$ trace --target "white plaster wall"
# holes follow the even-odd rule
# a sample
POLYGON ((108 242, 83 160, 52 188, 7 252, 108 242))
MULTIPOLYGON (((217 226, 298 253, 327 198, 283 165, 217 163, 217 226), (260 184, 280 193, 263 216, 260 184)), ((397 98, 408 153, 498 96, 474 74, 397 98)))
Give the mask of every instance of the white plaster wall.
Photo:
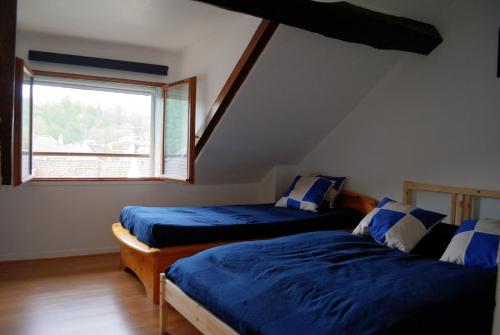
MULTIPOLYGON (((281 195, 295 173, 326 173, 350 176, 349 188, 378 197, 386 195, 400 199, 403 179, 434 183, 500 189, 500 136, 497 130, 500 120, 500 80, 496 78, 496 65, 500 4, 493 0, 472 1, 456 0, 437 18, 431 3, 428 7, 433 15, 419 14, 418 17, 432 17, 446 41, 428 57, 392 51, 380 51, 369 47, 338 41, 284 26, 280 27, 197 161, 197 178, 203 185, 187 185, 152 183, 98 184, 30 184, 17 189, 0 187, 0 258, 9 259, 106 251, 116 248, 109 226, 115 221, 122 206, 132 204, 172 206, 272 201, 281 195)), ((202 76, 202 71, 184 72, 180 56, 148 51, 147 55, 124 46, 109 49, 90 43, 72 46, 80 53, 119 59, 124 55, 136 55, 139 61, 165 62, 172 67, 168 81, 192 75, 202 76)), ((68 52, 63 47, 66 42, 44 42, 44 37, 35 36, 28 45, 40 48, 51 43, 51 51, 68 52)), ((497 203, 486 201, 480 205, 493 216, 500 217, 497 203)), ((435 202, 427 197, 418 198, 432 207, 446 199, 435 202)), ((185 51, 185 57, 205 59, 194 52, 185 51)), ((206 56, 212 66, 222 56, 206 56)), ((27 49, 21 42, 18 46, 19 55, 23 55, 27 49)), ((205 88, 217 93, 216 85, 205 84, 205 88)), ((211 93, 202 93, 202 100, 211 93)))
POLYGON ((121 208, 127 205, 160 206, 182 206, 255 203, 258 198, 259 189, 257 185, 248 184, 234 185, 218 185, 202 186, 177 183, 151 183, 126 182, 122 183, 31 183, 15 188, 2 186, 0 190, 0 260, 8 260, 53 257, 118 251, 117 244, 111 233, 111 224, 117 222, 121 208))
POLYGON ((184 79, 188 77, 197 76, 197 106, 196 127, 197 133, 201 135, 207 124, 207 119, 208 113, 214 102, 252 37, 261 21, 260 19, 254 17, 243 15, 236 15, 224 29, 205 37, 189 47, 182 52, 180 65, 178 79, 184 79))
POLYGON ((18 31, 16 38, 16 56, 23 58, 32 69, 75 73, 100 76, 107 76, 128 79, 133 79, 162 82, 166 82, 172 78, 177 78, 180 65, 180 53, 174 53, 156 49, 123 44, 104 42, 92 40, 62 36, 42 34, 34 32, 18 31), (28 50, 33 50, 80 55, 85 56, 156 64, 169 66, 169 72, 168 76, 151 75, 131 72, 69 65, 40 62, 33 62, 28 60, 28 50))
POLYGON ((297 165, 277 165, 272 168, 259 183, 259 201, 262 203, 271 203, 275 202, 286 192, 294 178, 297 174, 297 165))
POLYGON ((287 26, 280 25, 224 116, 197 160, 197 174, 199 183, 238 181, 259 182, 275 165, 297 165, 305 155, 341 121, 393 66, 403 54, 402 52, 377 50, 368 46, 344 42, 287 26))
MULTIPOLYGON (((199 205, 253 203, 258 202, 259 188, 257 184, 205 185, 201 186, 172 183, 150 182, 125 182, 121 183, 31 183, 15 188, 0 185, 0 260, 8 260, 52 257, 117 251, 117 245, 111 233, 111 224, 118 221, 118 214, 124 205, 164 206, 194 206, 199 205)), ((19 32, 17 44, 17 55, 26 59, 29 49, 58 52, 170 65, 170 73, 168 77, 144 75, 128 72, 31 62, 31 67, 37 69, 156 81, 169 81, 178 79, 178 72, 181 55, 140 47, 112 44, 25 32, 19 32)))
MULTIPOLYGON (((436 25, 444 37, 444 42, 428 57, 408 54, 386 75, 341 123, 334 128, 299 164, 298 171, 302 173, 314 173, 318 172, 350 176, 349 188, 380 198, 387 195, 401 200, 403 179, 431 183, 500 190, 500 79, 496 77, 497 68, 498 36, 500 24, 500 2, 492 0, 472 1, 458 0, 442 14, 436 25)), ((447 211, 449 198, 438 196, 431 197, 419 195, 418 203, 431 208, 447 211)), ((500 202, 482 201, 481 216, 500 217, 500 202)))

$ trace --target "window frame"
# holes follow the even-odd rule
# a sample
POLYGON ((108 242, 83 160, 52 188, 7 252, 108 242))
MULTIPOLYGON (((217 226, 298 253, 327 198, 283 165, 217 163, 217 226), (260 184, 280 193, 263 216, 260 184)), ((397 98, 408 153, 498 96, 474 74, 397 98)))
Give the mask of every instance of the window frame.
POLYGON ((189 78, 165 85, 163 88, 163 109, 162 126, 160 162, 160 171, 159 175, 162 180, 184 182, 194 184, 196 151, 195 147, 196 143, 196 103, 197 81, 197 77, 191 77, 189 78), (170 177, 165 174, 165 135, 167 112, 167 104, 166 102, 168 90, 171 87, 179 86, 187 84, 189 88, 188 107, 188 146, 187 169, 187 178, 183 179, 170 177))
MULTIPOLYGON (((162 89, 166 83, 147 81, 135 80, 87 75, 59 72, 32 70, 36 81, 44 83, 43 78, 50 78, 54 78, 54 84, 63 87, 81 87, 86 85, 71 84, 57 82, 57 79, 64 81, 65 80, 88 82, 88 86, 92 87, 92 83, 97 84, 93 87, 99 86, 99 83, 104 84, 128 85, 137 87, 140 86, 155 89, 162 89), (42 80, 36 79, 42 77, 42 80)), ((151 144, 150 157, 152 161, 152 166, 151 177, 137 177, 129 178, 125 177, 83 178, 37 178, 36 176, 30 181, 35 182, 113 182, 136 181, 163 181, 166 179, 155 176, 155 168, 157 156, 155 142, 157 137, 155 124, 156 116, 155 109, 157 106, 155 99, 152 97, 151 126, 151 144)), ((120 91, 135 91, 132 87, 130 90, 124 89, 120 91)), ((110 90, 119 92, 120 88, 110 90)), ((45 84, 50 84, 50 79, 45 84)), ((100 156, 97 152, 94 156, 100 156)), ((160 98, 164 95, 162 91, 160 98)))
POLYGON ((15 78, 14 107, 14 121, 13 144, 13 162, 12 185, 17 186, 28 182, 33 179, 33 97, 34 75, 33 71, 26 65, 23 59, 16 57, 15 78), (23 115, 24 117, 23 101, 24 79, 25 75, 28 75, 30 79, 30 102, 29 114, 30 125, 29 132, 29 146, 30 172, 28 176, 23 175, 23 137, 27 135, 23 131, 23 115))

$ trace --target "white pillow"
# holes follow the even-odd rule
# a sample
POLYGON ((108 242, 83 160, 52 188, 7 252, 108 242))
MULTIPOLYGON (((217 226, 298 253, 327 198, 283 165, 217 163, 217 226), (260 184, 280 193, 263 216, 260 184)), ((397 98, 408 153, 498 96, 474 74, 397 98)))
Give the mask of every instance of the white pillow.
POLYGON ((425 210, 398 202, 386 197, 379 203, 377 207, 368 214, 359 224, 352 233, 358 235, 371 235, 374 240, 389 247, 398 249, 404 252, 410 252, 434 225, 442 221, 446 215, 425 210))
POLYGON ((276 203, 275 207, 286 207, 316 212, 323 200, 325 195, 335 183, 327 179, 320 177, 307 177, 297 176, 287 191, 280 200, 276 203))
POLYGON ((460 227, 459 227, 443 255, 440 260, 459 264, 479 266, 486 269, 496 270, 500 261, 500 220, 486 219, 466 220, 460 227))

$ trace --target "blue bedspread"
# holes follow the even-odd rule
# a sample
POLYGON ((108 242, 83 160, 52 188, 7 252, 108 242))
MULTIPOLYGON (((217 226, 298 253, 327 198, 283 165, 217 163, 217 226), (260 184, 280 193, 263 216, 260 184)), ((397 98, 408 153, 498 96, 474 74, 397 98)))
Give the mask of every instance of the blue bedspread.
POLYGON ((120 222, 140 241, 152 247, 162 247, 224 241, 246 240, 287 235, 312 231, 353 228, 358 224, 362 217, 360 213, 351 209, 332 209, 322 210, 317 213, 289 208, 278 208, 271 205, 235 205, 231 206, 189 207, 173 207, 167 208, 128 206, 123 209, 120 215, 120 222))
POLYGON ((184 291, 229 325, 242 334, 333 334, 337 335, 416 334, 446 334, 491 335, 496 279, 496 273, 476 268, 446 263, 400 252, 378 244, 365 237, 354 236, 348 233, 331 231, 307 233, 270 240, 236 243, 207 250, 191 257, 179 260, 167 270, 166 275, 184 291))

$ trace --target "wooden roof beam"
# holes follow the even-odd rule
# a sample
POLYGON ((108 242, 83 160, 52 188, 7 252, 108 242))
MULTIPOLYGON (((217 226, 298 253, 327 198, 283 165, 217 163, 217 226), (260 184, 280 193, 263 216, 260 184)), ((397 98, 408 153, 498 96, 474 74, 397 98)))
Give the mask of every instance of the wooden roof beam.
POLYGON ((439 45, 443 40, 440 34, 434 26, 407 18, 385 14, 353 5, 347 2, 339 2, 327 3, 308 0, 289 0, 285 1, 273 0, 194 0, 217 6, 222 8, 255 16, 325 35, 325 36, 351 42, 369 45, 379 49, 388 49, 405 51, 427 55, 439 45))

